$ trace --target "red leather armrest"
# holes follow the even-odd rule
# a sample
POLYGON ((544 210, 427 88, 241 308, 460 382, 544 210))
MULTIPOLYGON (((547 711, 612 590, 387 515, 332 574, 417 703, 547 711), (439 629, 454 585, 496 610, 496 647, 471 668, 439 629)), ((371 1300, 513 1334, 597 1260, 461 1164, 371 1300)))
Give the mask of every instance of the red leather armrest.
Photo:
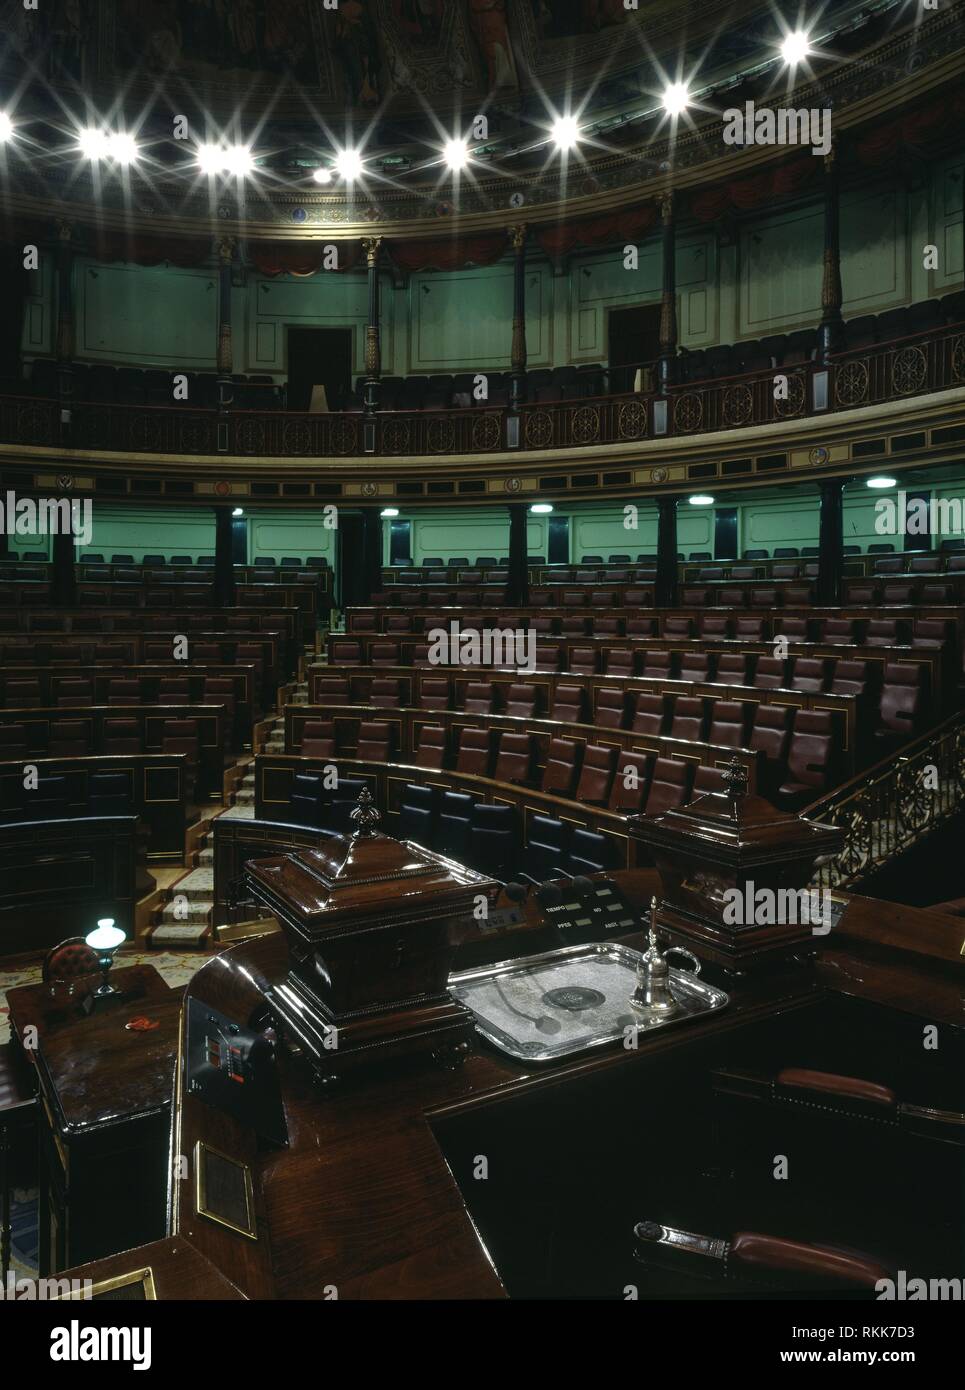
POLYGON ((787 1068, 778 1073, 776 1081, 777 1086, 820 1092, 838 1097, 891 1107, 896 1105, 897 1097, 890 1088, 863 1079, 801 1068, 787 1068))

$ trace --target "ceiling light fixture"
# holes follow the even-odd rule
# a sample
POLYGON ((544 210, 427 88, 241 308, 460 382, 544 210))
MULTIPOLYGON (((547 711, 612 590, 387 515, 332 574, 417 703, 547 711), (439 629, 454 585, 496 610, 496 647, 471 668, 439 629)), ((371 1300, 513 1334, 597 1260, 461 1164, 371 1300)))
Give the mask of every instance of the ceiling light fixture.
POLYGON ((689 504, 695 506, 712 506, 715 500, 713 496, 705 494, 696 494, 690 496, 688 499, 689 504))
POLYGON ((138 156, 138 146, 133 136, 123 132, 118 132, 108 135, 107 140, 107 151, 111 159, 121 165, 128 165, 134 163, 138 156))
POLYGON ((392 507, 387 507, 382 509, 380 516, 384 518, 393 518, 399 516, 399 509, 392 507))
POLYGON ((4 112, 0 111, 0 143, 3 143, 12 138, 14 129, 13 124, 9 116, 4 112))
POLYGON ((236 144, 223 151, 222 166, 225 173, 240 178, 252 171, 253 163, 250 147, 236 144))
POLYGON ((232 517, 240 517, 244 515, 244 509, 240 506, 234 508, 232 512, 232 517))
POLYGON ((467 143, 462 138, 454 138, 447 141, 443 150, 445 161, 449 168, 455 171, 464 168, 468 162, 469 154, 467 143))
POLYGON ((209 175, 214 175, 223 170, 225 161, 225 152, 219 145, 207 143, 199 147, 197 153, 197 162, 202 171, 209 175))
POLYGON ((662 98, 662 103, 665 110, 670 116, 675 117, 679 115, 686 109, 690 102, 690 93, 686 83, 678 81, 670 84, 665 88, 662 98))
POLYGON ((335 161, 335 166, 338 173, 343 179, 350 182, 359 179, 363 171, 363 162, 358 152, 350 149, 345 149, 338 152, 335 161))
POLYGON ((798 66, 811 52, 808 36, 803 30, 796 30, 785 35, 781 45, 781 54, 786 64, 790 67, 798 66))
POLYGON ((897 483, 895 478, 883 476, 876 476, 866 479, 866 487, 873 489, 887 489, 895 487, 897 483))
POLYGON ((572 148, 578 143, 580 131, 576 118, 570 115, 559 116, 555 121, 551 129, 551 135, 559 151, 566 151, 572 148))
POLYGON ((545 514, 552 513, 554 509, 553 504, 549 503, 535 503, 531 505, 530 511, 535 514, 545 514))
POLYGON ((312 176, 315 182, 321 185, 327 184, 331 182, 332 176, 331 172, 327 167, 319 166, 313 172, 312 176))
POLYGON ((95 128, 89 128, 80 132, 78 139, 78 146, 83 156, 90 161, 97 161, 107 158, 110 152, 110 142, 106 132, 95 128))

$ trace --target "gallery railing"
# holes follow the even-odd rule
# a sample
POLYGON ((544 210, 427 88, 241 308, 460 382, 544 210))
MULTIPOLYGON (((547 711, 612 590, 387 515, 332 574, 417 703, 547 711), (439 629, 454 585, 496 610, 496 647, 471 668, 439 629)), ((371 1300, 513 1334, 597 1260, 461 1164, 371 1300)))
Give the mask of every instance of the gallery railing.
POLYGON ((908 849, 965 806, 965 713, 960 711, 922 737, 808 807, 804 813, 810 819, 839 826, 846 834, 845 846, 832 862, 819 868, 812 883, 826 889, 853 887, 908 849))
POLYGON ((37 446, 60 446, 125 453, 222 454, 250 457, 318 457, 482 455, 505 450, 532 451, 633 442, 662 437, 682 437, 769 424, 922 395, 965 384, 965 324, 837 354, 826 369, 810 362, 731 377, 676 385, 663 397, 653 392, 524 404, 517 413, 500 406, 457 410, 381 411, 368 421, 358 412, 319 414, 271 411, 225 410, 57 401, 39 397, 0 395, 0 442, 37 446))

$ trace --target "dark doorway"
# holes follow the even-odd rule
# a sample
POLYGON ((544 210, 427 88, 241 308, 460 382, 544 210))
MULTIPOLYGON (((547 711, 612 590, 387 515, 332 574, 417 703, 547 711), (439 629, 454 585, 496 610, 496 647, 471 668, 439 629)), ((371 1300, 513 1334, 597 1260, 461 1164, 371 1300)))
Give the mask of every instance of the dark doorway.
POLYGON ((247 565, 247 522, 243 516, 232 518, 232 564, 237 565, 247 565))
POLYGON ((661 306, 657 303, 624 309, 610 309, 608 318, 609 391, 613 393, 633 390, 637 367, 653 363, 659 355, 659 333, 661 306))
POLYGON ((737 508, 717 508, 715 512, 714 555, 715 560, 727 560, 736 559, 738 555, 737 542, 737 508))
POLYGON ((552 514, 549 518, 547 560, 547 564, 569 564, 569 516, 552 514))
POLYGON ((338 592, 337 601, 341 608, 365 603, 367 598, 366 576, 363 563, 364 539, 362 514, 340 510, 338 527, 336 535, 338 592))
POLYGON ((352 330, 347 328, 288 328, 288 409, 295 411, 308 411, 314 385, 324 385, 329 410, 343 409, 351 392, 352 330))
POLYGON ((390 565, 411 564, 411 520, 393 519, 390 524, 390 565))

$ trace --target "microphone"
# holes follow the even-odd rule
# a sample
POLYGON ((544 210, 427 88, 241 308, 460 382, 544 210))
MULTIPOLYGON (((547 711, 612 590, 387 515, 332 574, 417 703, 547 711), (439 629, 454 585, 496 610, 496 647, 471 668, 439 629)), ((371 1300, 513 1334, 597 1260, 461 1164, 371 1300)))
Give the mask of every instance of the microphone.
POLYGON ((537 894, 537 899, 540 905, 544 908, 554 907, 560 904, 563 900, 563 896, 558 886, 553 881, 540 885, 537 894))
POLYGON ((573 878, 572 883, 574 888, 581 892, 594 892, 594 883, 586 875, 578 875, 573 878))
POLYGON ((515 881, 506 883, 504 891, 506 897, 509 901, 519 905, 524 904, 529 894, 530 889, 528 885, 515 881))

